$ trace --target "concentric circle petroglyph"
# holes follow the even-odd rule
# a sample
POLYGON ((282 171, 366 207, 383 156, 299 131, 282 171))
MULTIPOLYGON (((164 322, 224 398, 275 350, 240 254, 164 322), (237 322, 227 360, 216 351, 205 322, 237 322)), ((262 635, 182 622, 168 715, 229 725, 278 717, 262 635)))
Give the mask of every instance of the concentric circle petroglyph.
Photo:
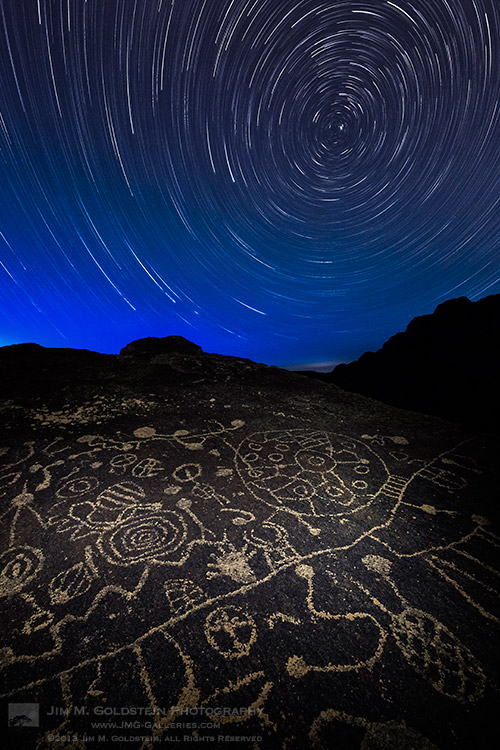
POLYGON ((171 511, 162 511, 142 517, 134 517, 121 523, 108 532, 104 533, 99 540, 98 545, 103 555, 110 563, 118 565, 129 565, 146 562, 167 563, 177 563, 182 554, 181 548, 187 537, 187 527, 183 519, 178 513, 171 511))
POLYGON ((32 547, 27 545, 10 548, 0 555, 0 596, 9 596, 17 593, 26 586, 31 583, 43 565, 43 555, 41 551, 32 547))

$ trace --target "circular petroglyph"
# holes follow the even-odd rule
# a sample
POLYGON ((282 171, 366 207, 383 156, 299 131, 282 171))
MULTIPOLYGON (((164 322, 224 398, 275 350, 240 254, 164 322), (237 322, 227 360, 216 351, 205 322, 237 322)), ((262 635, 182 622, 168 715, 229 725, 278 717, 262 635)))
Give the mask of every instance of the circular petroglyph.
POLYGON ((388 477, 388 472, 383 462, 372 449, 362 442, 340 434, 302 430, 256 432, 241 443, 236 454, 236 463, 239 474, 252 494, 268 505, 301 516, 340 516, 355 512, 372 501, 388 477))
POLYGON ((140 504, 144 502, 146 497, 144 489, 135 483, 126 481, 115 484, 105 489, 98 495, 97 500, 101 506, 108 508, 121 507, 126 507, 140 504))
POLYGON ((234 606, 224 606, 216 609, 209 614, 205 623, 205 633, 207 640, 212 647, 223 656, 230 659, 240 658, 249 654, 251 647, 257 638, 257 630, 255 622, 242 608, 234 606))
POLYGON ((0 555, 0 596, 10 596, 17 593, 33 580, 43 565, 43 556, 40 550, 34 548, 26 545, 27 546, 17 546, 7 550, 0 555))
POLYGON ((191 482, 197 480, 202 472, 201 465, 196 463, 188 463, 177 467, 174 471, 172 477, 177 481, 181 483, 191 482))
POLYGON ((67 482, 58 489, 56 493, 57 496, 62 499, 78 497, 95 490, 99 485, 99 480, 95 477, 75 477, 67 482))
POLYGON ((119 454, 113 457, 110 461, 110 465, 113 469, 117 470, 119 469, 124 470, 136 463, 137 459, 137 454, 124 453, 126 454, 119 454))
POLYGON ((187 527, 181 516, 173 511, 160 511, 145 517, 134 517, 121 523, 116 527, 102 535, 98 543, 99 548, 104 556, 110 563, 118 565, 127 565, 145 562, 170 563, 178 562, 182 554, 182 547, 187 537, 187 527))

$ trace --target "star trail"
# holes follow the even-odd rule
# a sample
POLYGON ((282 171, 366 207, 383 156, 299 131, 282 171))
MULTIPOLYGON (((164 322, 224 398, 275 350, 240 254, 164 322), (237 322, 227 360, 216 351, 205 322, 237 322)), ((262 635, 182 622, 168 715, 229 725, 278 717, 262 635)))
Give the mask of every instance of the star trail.
POLYGON ((500 5, 495 0, 0 0, 0 345, 31 341, 47 346, 72 346, 114 353, 131 340, 145 336, 182 335, 210 350, 279 365, 351 359, 378 346, 416 315, 428 313, 447 298, 465 295, 474 300, 500 290, 500 5))

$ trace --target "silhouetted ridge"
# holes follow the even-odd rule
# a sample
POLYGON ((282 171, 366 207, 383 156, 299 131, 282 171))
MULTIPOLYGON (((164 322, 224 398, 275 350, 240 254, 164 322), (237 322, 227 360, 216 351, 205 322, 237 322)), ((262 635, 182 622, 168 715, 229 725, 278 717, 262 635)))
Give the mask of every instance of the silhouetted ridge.
POLYGON ((155 337, 150 337, 139 339, 129 343, 120 351, 120 355, 126 355, 146 358, 164 354, 176 353, 186 355, 203 353, 202 347, 180 336, 173 336, 159 338, 155 337))
POLYGON ((48 348, 32 343, 0 347, 0 398, 20 398, 31 401, 41 395, 57 399, 62 392, 74 389, 92 389, 98 386, 103 390, 124 387, 148 388, 181 386, 187 389, 200 382, 200 378, 226 381, 232 377, 243 383, 258 378, 260 382, 278 380, 289 377, 289 372, 243 359, 229 356, 205 353, 200 346, 180 336, 174 335, 160 338, 148 337, 130 342, 118 354, 104 354, 82 349, 60 348, 48 348))
POLYGON ((498 384, 500 380, 500 295, 493 295, 474 302, 463 296, 438 305, 433 314, 417 317, 410 322, 405 331, 392 336, 376 353, 368 352, 352 363, 339 365, 325 378, 345 389, 369 396, 396 406, 441 416, 481 429, 498 431, 500 422, 498 384))
POLYGON ((99 353, 84 349, 60 348, 47 348, 32 342, 0 347, 0 397, 10 397, 14 395, 30 395, 36 392, 55 391, 70 383, 81 382, 95 382, 109 377, 109 370, 113 367, 116 356, 99 353))

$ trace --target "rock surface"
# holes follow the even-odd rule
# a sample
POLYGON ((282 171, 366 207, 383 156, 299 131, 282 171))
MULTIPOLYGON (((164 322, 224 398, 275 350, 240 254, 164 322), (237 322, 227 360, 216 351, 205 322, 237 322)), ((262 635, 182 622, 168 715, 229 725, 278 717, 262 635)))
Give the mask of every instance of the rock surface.
POLYGON ((337 748, 345 750, 452 750, 485 745, 489 724, 496 718, 500 648, 498 500, 498 442, 440 419, 403 411, 325 383, 245 360, 202 353, 181 343, 161 340, 145 347, 139 342, 118 356, 24 345, 0 350, 3 398, 0 402, 0 596, 4 597, 0 625, 0 689, 11 747, 92 749, 98 743, 84 738, 106 736, 103 746, 149 749, 199 741, 253 748, 337 748))

